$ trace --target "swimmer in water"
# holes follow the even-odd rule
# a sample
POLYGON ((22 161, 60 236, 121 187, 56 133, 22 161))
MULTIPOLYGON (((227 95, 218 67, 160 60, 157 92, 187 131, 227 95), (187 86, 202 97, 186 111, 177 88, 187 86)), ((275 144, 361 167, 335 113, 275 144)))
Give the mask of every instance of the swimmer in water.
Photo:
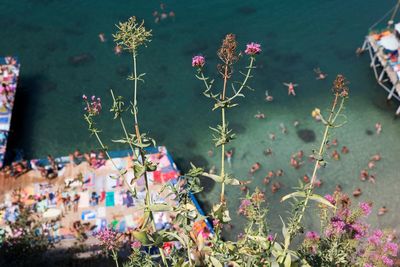
POLYGON ((253 174, 261 168, 261 164, 258 162, 257 162, 253 164, 250 169, 250 174, 253 174))
POLYGON ((353 195, 354 197, 358 197, 362 194, 362 190, 359 188, 357 188, 357 189, 353 191, 353 195))
POLYGON ((291 95, 296 96, 296 94, 294 88, 298 86, 298 84, 295 84, 291 82, 289 83, 284 83, 282 84, 288 87, 288 95, 291 95))
POLYGON ((273 141, 274 141, 276 137, 274 133, 270 133, 269 136, 269 138, 273 141))
POLYGON ((280 127, 281 131, 283 134, 287 134, 288 133, 287 129, 284 124, 285 123, 280 123, 280 127))
POLYGON ((257 113, 256 115, 255 113, 254 117, 257 119, 264 119, 265 118, 265 114, 260 112, 259 110, 257 113))
POLYGON ((230 150, 226 152, 225 151, 225 155, 227 159, 227 161, 230 167, 232 167, 232 161, 233 151, 232 149, 230 150))
POLYGON ((375 124, 376 134, 380 135, 378 134, 380 134, 382 130, 382 127, 381 123, 378 122, 375 124))
POLYGON ((371 161, 380 161, 381 159, 381 158, 380 154, 376 154, 371 157, 371 161))
POLYGON ((328 75, 322 72, 320 68, 316 68, 315 70, 314 68, 314 71, 317 76, 316 75, 316 80, 324 80, 328 75))
POLYGON ((268 102, 274 101, 272 100, 274 99, 273 96, 269 95, 269 93, 267 89, 265 92, 265 100, 268 102))
POLYGON ((100 33, 98 36, 101 42, 106 42, 105 34, 104 33, 100 33))
POLYGON ((368 178, 369 174, 367 170, 363 169, 362 171, 361 169, 360 175, 359 177, 361 181, 364 181, 368 178))
POLYGON ((349 153, 349 149, 345 146, 343 146, 341 150, 342 154, 346 154, 349 153))
POLYGON ((122 48, 118 45, 117 44, 114 48, 114 52, 116 55, 120 55, 122 52, 122 48))
POLYGON ((388 212, 388 209, 384 206, 382 206, 378 211, 378 216, 381 216, 388 212))
POLYGON ((265 154, 263 155, 268 156, 272 155, 272 153, 273 153, 271 148, 268 148, 262 152, 265 154))
POLYGON ((299 120, 298 122, 297 120, 293 122, 293 126, 296 127, 298 127, 300 123, 299 124, 299 120))

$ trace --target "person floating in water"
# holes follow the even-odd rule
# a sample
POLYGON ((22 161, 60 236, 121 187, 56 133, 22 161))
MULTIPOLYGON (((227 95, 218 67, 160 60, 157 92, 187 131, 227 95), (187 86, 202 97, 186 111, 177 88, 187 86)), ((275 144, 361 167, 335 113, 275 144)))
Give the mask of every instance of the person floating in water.
POLYGON ((265 114, 260 112, 259 110, 257 113, 256 115, 255 113, 254 117, 257 119, 264 119, 265 118, 265 114))
POLYGON ((103 33, 99 33, 98 38, 99 36, 100 41, 104 43, 105 42, 106 42, 105 34, 103 33))
POLYGON ((388 209, 384 206, 382 206, 378 211, 378 216, 381 216, 388 212, 388 209))
POLYGON ((342 154, 345 154, 349 153, 349 148, 348 150, 347 146, 343 146, 341 150, 342 154))
POLYGON ((265 92, 265 100, 268 102, 272 102, 274 98, 272 97, 274 96, 269 95, 269 93, 267 89, 265 92))
POLYGON ((316 80, 323 80, 328 76, 327 74, 322 72, 320 68, 318 67, 319 68, 315 68, 314 71, 317 76, 316 75, 316 80))
POLYGON ((114 47, 114 52, 116 55, 120 55, 122 53, 122 49, 121 46, 117 45, 114 47))
POLYGON ((258 162, 254 163, 251 167, 249 172, 251 173, 249 174, 253 174, 252 175, 261 168, 261 164, 258 162))
POLYGON ((377 122, 375 125, 376 133, 377 134, 379 135, 382 131, 382 127, 381 123, 377 122))
POLYGON ((358 197, 362 194, 362 190, 359 188, 357 188, 357 189, 353 191, 353 195, 354 197, 358 197))
POLYGON ((288 95, 291 95, 296 96, 296 94, 294 88, 298 86, 298 84, 295 84, 291 82, 289 83, 284 82, 286 83, 284 83, 282 84, 288 87, 288 95))
POLYGON ((230 167, 232 167, 232 163, 233 149, 230 150, 225 152, 225 155, 227 159, 227 161, 230 167))
POLYGON ((285 125, 283 124, 285 123, 280 123, 280 127, 281 131, 283 134, 287 134, 288 132, 288 131, 285 125))

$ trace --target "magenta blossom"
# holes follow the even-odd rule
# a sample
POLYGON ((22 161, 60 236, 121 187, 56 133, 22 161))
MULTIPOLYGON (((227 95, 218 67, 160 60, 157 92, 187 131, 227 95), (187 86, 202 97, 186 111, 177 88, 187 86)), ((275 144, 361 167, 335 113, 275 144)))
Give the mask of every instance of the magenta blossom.
POLYGON ((133 249, 137 249, 141 248, 141 244, 142 245, 140 241, 136 240, 131 243, 131 248, 133 249))
POLYGON ((83 109, 86 111, 90 114, 93 115, 97 115, 101 112, 102 108, 101 99, 99 98, 95 98, 97 97, 93 95, 90 102, 88 101, 88 97, 85 95, 83 95, 82 98, 86 104, 86 107, 83 109))
POLYGON ((362 211, 364 216, 368 216, 371 212, 371 208, 370 204, 365 202, 361 202, 359 205, 359 207, 360 207, 362 211))
POLYGON ((319 240, 320 236, 318 235, 319 234, 313 231, 310 231, 306 233, 306 239, 313 240, 319 240))
POLYGON ((274 236, 270 234, 267 236, 267 240, 271 242, 274 241, 274 236))
POLYGON ((325 199, 329 201, 333 206, 334 204, 335 206, 336 202, 333 196, 332 196, 328 194, 324 196, 325 199))
POLYGON ((202 56, 201 55, 197 55, 192 58, 192 66, 195 67, 200 68, 204 66, 205 64, 205 58, 202 56))
POLYGON ((245 53, 248 55, 252 56, 255 55, 259 54, 261 51, 261 45, 257 43, 252 42, 248 44, 247 43, 245 53))

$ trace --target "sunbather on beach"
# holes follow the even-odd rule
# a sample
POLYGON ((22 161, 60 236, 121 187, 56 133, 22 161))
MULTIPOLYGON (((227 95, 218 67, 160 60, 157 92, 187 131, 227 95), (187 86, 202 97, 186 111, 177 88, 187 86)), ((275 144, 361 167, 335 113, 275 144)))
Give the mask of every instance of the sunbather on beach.
POLYGON ((284 82, 286 83, 284 83, 282 84, 288 87, 288 95, 292 95, 295 96, 296 94, 294 88, 298 86, 298 84, 295 84, 291 82, 289 83, 284 82))

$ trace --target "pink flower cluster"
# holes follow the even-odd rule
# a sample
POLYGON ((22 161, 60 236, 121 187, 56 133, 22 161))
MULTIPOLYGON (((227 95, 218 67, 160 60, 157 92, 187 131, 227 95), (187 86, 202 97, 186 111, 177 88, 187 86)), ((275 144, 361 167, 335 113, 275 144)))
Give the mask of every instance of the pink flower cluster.
POLYGON ((248 209, 251 205, 251 201, 248 199, 243 199, 241 202, 241 203, 238 210, 238 214, 241 214, 246 216, 248 213, 248 209))
POLYGON ((91 98, 90 103, 87 96, 83 94, 82 98, 85 102, 86 103, 86 107, 83 109, 87 112, 92 115, 97 115, 101 112, 102 108, 101 99, 99 98, 95 98, 97 97, 93 95, 91 98))
POLYGON ((102 246, 108 250, 112 250, 118 247, 118 233, 112 229, 109 228, 105 228, 96 233, 95 236, 100 242, 102 246))
POLYGON ((398 244, 393 242, 393 235, 389 234, 385 234, 382 230, 378 229, 373 232, 367 239, 368 243, 367 247, 363 249, 364 253, 363 253, 362 257, 368 261, 364 266, 393 266, 394 264, 392 257, 396 257, 398 253, 398 244))
POLYGON ((260 53, 261 53, 261 45, 257 43, 252 42, 246 45, 245 55, 246 54, 252 56, 256 55, 260 53))
POLYGON ((131 248, 134 249, 140 249, 142 245, 140 241, 136 240, 131 243, 131 248))
POLYGON ((333 196, 329 194, 328 194, 324 196, 325 199, 329 201, 333 206, 334 204, 335 206, 336 202, 333 196))
POLYGON ((370 204, 365 202, 361 202, 360 204, 359 202, 359 206, 362 211, 362 212, 364 216, 368 216, 370 214, 372 209, 371 210, 371 206, 370 204))
POLYGON ((306 238, 307 239, 315 241, 319 240, 320 238, 319 234, 314 231, 311 231, 307 232, 305 236, 306 238))
POLYGON ((199 55, 192 57, 192 66, 195 67, 200 68, 204 66, 205 64, 205 60, 204 56, 199 55))

